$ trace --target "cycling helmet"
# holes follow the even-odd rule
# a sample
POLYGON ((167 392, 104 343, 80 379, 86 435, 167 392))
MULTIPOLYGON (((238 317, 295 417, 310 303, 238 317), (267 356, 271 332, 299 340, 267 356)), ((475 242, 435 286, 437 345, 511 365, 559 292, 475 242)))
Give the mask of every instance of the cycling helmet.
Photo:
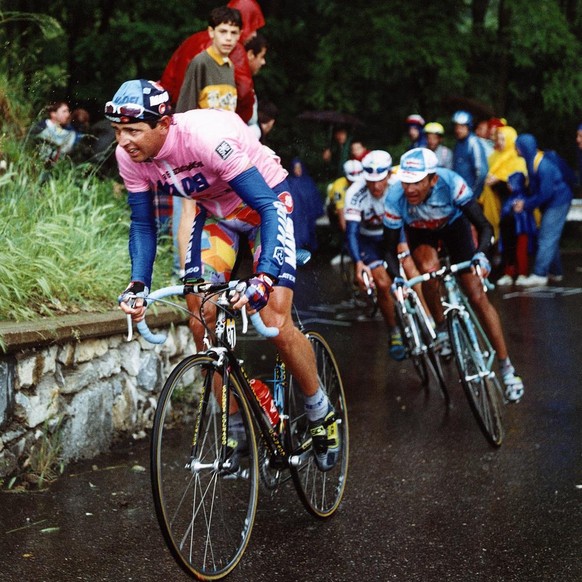
POLYGON ((391 156, 388 152, 381 150, 373 150, 364 157, 362 161, 362 165, 364 172, 364 177, 366 181, 376 182, 382 180, 387 177, 392 165, 392 160, 391 156))
POLYGON ((111 121, 119 123, 135 123, 145 121, 154 121, 159 119, 163 116, 171 114, 170 98, 168 92, 156 82, 143 79, 137 79, 124 82, 111 100, 105 104, 105 117, 111 121))
POLYGON ((411 125, 417 125, 421 127, 425 126, 425 120, 418 114, 412 114, 408 116, 406 120, 406 124, 411 125))
POLYGON ((435 134, 443 136, 445 132, 443 125, 437 122, 428 122, 424 128, 425 133, 430 134, 435 134))
POLYGON ((360 161, 354 159, 350 159, 345 162, 343 166, 344 173, 347 179, 351 182, 362 179, 364 171, 362 165, 360 161))
POLYGON ((452 118, 452 122, 455 124, 464 125, 471 127, 473 122, 473 117, 470 112, 460 110, 460 111, 455 112, 452 118))

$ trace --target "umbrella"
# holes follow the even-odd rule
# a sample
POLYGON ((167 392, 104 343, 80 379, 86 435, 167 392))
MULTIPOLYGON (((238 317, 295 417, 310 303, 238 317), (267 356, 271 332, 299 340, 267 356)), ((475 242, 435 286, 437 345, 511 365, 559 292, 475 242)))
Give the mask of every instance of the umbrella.
POLYGON ((473 116, 479 119, 488 119, 496 116, 495 112, 492 106, 476 99, 460 96, 451 95, 442 99, 444 104, 450 111, 465 110, 473 114, 473 116))
POLYGON ((302 113, 297 116, 298 119, 303 120, 314 121, 334 125, 342 125, 354 127, 365 125, 362 121, 353 115, 346 113, 328 110, 326 111, 307 111, 302 113))

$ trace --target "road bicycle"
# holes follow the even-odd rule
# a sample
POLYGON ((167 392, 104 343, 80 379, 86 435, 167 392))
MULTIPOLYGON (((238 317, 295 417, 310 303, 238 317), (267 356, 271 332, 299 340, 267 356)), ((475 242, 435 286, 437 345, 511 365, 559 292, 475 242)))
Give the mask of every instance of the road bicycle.
MULTIPOLYGON (((412 288, 411 281, 406 282, 404 270, 401 262, 400 267, 401 280, 392 284, 391 291, 394 301, 396 319, 401 335, 406 354, 406 359, 410 359, 421 382, 428 393, 431 377, 436 381, 447 406, 451 403, 439 353, 440 350, 433 324, 428 316, 416 291, 412 288)), ((399 255, 400 261, 405 255, 399 255)))
MULTIPOLYGON (((497 447, 501 445, 504 437, 504 430, 502 416, 502 405, 504 401, 499 381, 492 368, 495 360, 495 352, 482 326, 459 285, 455 274, 467 269, 475 268, 480 276, 479 268, 471 261, 467 261, 451 265, 445 264, 436 271, 420 275, 409 280, 406 284, 411 287, 419 283, 433 279, 441 280, 441 302, 443 306, 450 340, 460 380, 472 411, 483 434, 492 445, 497 447)), ((483 280, 485 290, 493 287, 487 281, 483 280)))
MULTIPOLYGON (((229 574, 240 561, 249 542, 257 510, 259 485, 273 493, 285 480, 291 479, 304 506, 315 518, 326 519, 336 512, 343 497, 348 472, 349 434, 345 395, 337 363, 330 347, 319 333, 306 330, 297 322, 314 350, 320 383, 335 409, 342 451, 335 467, 326 472, 319 470, 314 459, 308 420, 304 412, 303 395, 298 384, 277 355, 270 383, 278 419, 275 424, 262 406, 251 381, 235 351, 238 315, 231 308, 228 295, 240 282, 234 281, 225 284, 195 283, 164 288, 149 294, 148 303, 163 301, 167 297, 197 293, 203 298, 199 316, 206 329, 204 351, 185 358, 173 369, 160 394, 154 419, 151 443, 151 477, 156 514, 165 540, 173 556, 184 571, 200 580, 217 580, 229 574), (236 449, 229 430, 233 402, 240 410, 246 445, 244 452, 236 449), (204 316, 204 307, 207 303, 216 306, 215 326, 211 326, 204 316)), ((250 319, 260 334, 269 337, 278 333, 278 329, 265 326, 257 312, 250 319)), ((160 343, 166 338, 161 334, 153 334, 142 320, 137 327, 143 337, 154 343, 160 343)), ((246 333, 246 318, 243 311, 242 331, 246 333)))

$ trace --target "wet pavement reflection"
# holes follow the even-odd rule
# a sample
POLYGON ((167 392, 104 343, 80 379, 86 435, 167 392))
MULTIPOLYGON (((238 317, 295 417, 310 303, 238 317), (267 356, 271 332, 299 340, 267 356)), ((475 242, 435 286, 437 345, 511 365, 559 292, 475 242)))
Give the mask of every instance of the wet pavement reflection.
MULTIPOLYGON (((582 297, 582 255, 570 255, 565 258, 566 274, 563 286, 515 293, 515 289, 497 289, 490 295, 502 316, 512 359, 527 385, 522 403, 505 407, 506 438, 500 449, 492 449, 481 434, 450 368, 452 407, 447 411, 436 388, 427 395, 419 385, 410 362, 394 363, 387 356, 387 338, 380 318, 368 319, 350 303, 337 273, 323 257, 304 268, 296 302, 307 324, 324 333, 336 353, 348 397, 351 435, 350 467, 345 499, 338 513, 328 522, 315 521, 303 508, 289 482, 271 496, 262 491, 257 520, 247 552, 228 581, 302 580, 335 581, 578 581, 582 579, 581 371, 582 297)), ((128 440, 115 446, 111 453, 74 464, 47 491, 31 493, 0 493, 0 570, 3 581, 127 581, 188 580, 165 549, 154 514, 149 479, 148 442, 128 440)), ((266 343, 251 338, 241 343, 250 369, 259 370, 273 355, 266 343)))

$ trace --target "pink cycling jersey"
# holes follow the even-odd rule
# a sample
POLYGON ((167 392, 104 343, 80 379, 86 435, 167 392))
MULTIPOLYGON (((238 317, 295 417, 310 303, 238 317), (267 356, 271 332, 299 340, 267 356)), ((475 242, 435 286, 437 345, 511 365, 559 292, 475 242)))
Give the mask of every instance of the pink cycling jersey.
POLYGON ((186 196, 196 200, 214 216, 225 217, 241 205, 241 200, 227 183, 250 167, 255 166, 271 188, 286 179, 287 171, 279 164, 279 159, 272 150, 260 143, 248 127, 235 113, 220 110, 198 109, 175 115, 164 145, 158 154, 147 162, 135 163, 119 145, 116 150, 119 171, 129 192, 138 193, 152 190, 166 194, 186 196))

